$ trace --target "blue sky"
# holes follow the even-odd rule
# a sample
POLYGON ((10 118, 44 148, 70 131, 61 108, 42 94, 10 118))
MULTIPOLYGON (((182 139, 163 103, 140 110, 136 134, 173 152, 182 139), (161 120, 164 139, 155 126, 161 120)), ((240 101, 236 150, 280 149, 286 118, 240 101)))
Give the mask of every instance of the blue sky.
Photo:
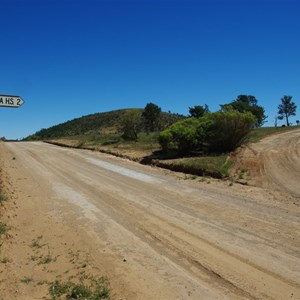
POLYGON ((294 124, 300 115, 300 1, 295 0, 132 0, 0 0, 1 21, 0 32, 0 94, 20 95, 26 103, 18 109, 0 107, 0 135, 9 138, 22 138, 41 129, 88 114, 124 108, 143 107, 150 102, 157 104, 165 111, 187 114, 189 106, 208 104, 211 111, 218 110, 220 104, 228 103, 241 94, 254 95, 269 117, 267 125, 273 126, 279 100, 285 95, 291 95, 298 107, 297 116, 290 119, 294 124))

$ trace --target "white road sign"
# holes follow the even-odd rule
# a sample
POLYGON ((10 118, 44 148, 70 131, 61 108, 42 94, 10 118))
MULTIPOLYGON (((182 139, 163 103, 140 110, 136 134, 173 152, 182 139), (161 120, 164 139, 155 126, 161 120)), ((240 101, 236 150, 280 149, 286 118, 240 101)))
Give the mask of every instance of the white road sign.
POLYGON ((17 96, 9 95, 0 95, 0 108, 1 106, 8 107, 17 108, 21 106, 24 102, 24 101, 21 97, 17 96))

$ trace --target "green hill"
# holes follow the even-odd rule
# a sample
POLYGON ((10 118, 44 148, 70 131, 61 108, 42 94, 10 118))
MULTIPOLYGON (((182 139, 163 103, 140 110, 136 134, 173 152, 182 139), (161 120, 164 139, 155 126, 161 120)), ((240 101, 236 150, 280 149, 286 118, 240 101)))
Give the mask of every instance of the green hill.
MULTIPOLYGON (((63 138, 76 136, 85 135, 116 133, 120 124, 120 122, 125 113, 126 113, 130 110, 138 110, 142 112, 144 109, 122 109, 106 112, 93 114, 74 119, 51 127, 46 129, 42 129, 34 134, 29 136, 24 139, 28 141, 33 140, 41 140, 57 138, 63 138)), ((182 115, 163 112, 161 114, 161 119, 162 127, 165 128, 183 117, 182 115)))

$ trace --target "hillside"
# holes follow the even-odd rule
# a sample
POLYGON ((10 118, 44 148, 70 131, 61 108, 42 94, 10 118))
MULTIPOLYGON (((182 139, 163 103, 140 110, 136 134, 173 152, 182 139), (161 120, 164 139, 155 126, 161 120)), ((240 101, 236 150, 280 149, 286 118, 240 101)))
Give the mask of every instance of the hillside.
MULTIPOLYGON (((24 139, 28 141, 33 140, 42 140, 55 138, 68 137, 91 134, 102 134, 113 133, 117 132, 121 120, 125 113, 131 110, 138 110, 142 112, 144 109, 132 108, 130 109, 123 109, 100 113, 92 114, 71 120, 51 127, 46 129, 42 129, 34 134, 29 136, 24 139)), ((182 115, 163 112, 161 114, 161 119, 162 127, 164 128, 170 125, 183 117, 182 115)))

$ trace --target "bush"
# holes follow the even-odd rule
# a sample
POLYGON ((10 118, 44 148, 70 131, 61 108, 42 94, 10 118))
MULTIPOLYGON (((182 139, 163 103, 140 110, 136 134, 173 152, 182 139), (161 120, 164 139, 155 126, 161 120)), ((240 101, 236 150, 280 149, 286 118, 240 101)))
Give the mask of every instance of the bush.
POLYGON ((208 115, 204 117, 210 119, 212 125, 210 127, 207 132, 206 140, 208 144, 211 151, 222 152, 231 151, 241 145, 251 130, 256 121, 255 116, 249 112, 241 113, 237 111, 230 111, 226 112, 216 112, 208 115))
POLYGON ((198 135, 202 135, 202 131, 198 131, 197 128, 200 122, 199 119, 193 118, 189 118, 187 119, 181 120, 173 124, 170 128, 165 130, 160 134, 159 138, 159 142, 163 150, 167 152, 175 151, 181 154, 187 153, 197 148, 201 139, 198 135))
POLYGON ((184 119, 173 124, 170 128, 163 131, 159 137, 159 142, 164 152, 174 151, 181 155, 184 154, 188 154, 189 152, 205 148, 216 152, 225 152, 230 151, 241 145, 245 138, 251 130, 256 121, 255 117, 250 112, 242 113, 234 111, 223 112, 209 113, 199 119, 193 118, 184 119))

